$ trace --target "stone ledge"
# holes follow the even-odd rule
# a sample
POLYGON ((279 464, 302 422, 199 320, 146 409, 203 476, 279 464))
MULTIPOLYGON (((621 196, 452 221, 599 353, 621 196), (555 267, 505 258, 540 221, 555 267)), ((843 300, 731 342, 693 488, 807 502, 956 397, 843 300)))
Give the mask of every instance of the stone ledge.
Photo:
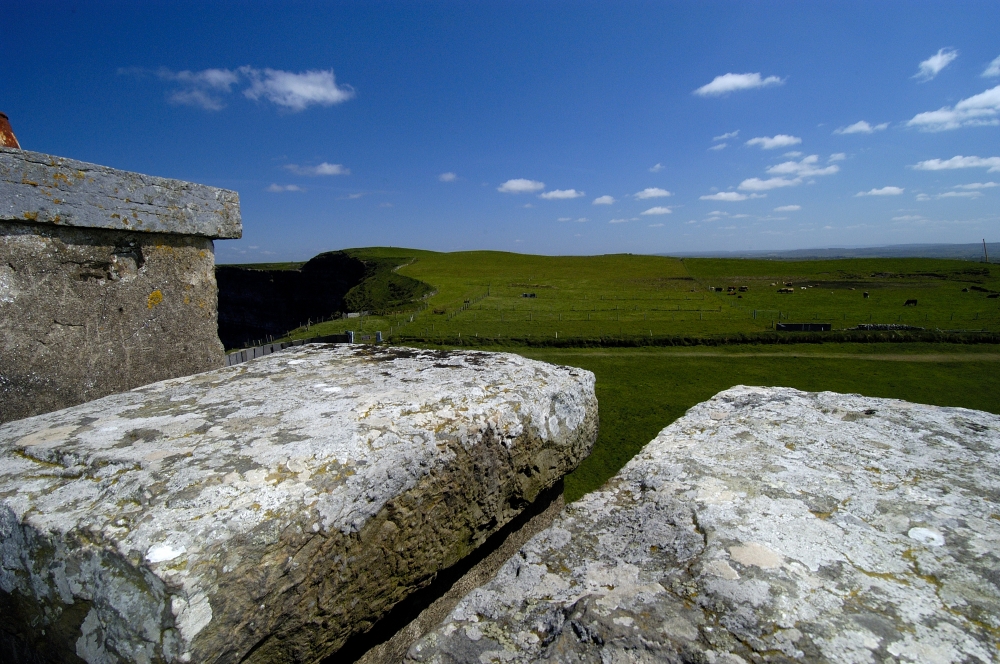
POLYGON ((0 220, 21 221, 79 227, 203 236, 222 239, 240 238, 242 233, 238 194, 234 191, 114 169, 107 167, 45 154, 0 147, 0 220))
POLYGON ((585 457, 597 436, 597 407, 592 373, 501 354, 312 344, 224 369, 161 382, 64 410, 0 425, 0 648, 64 661, 75 655, 88 662, 259 662, 314 661, 337 650, 350 636, 367 630, 380 616, 476 548, 585 457))
POLYGON ((568 506, 549 529, 536 536, 485 585, 467 595, 439 628, 410 648, 407 661, 426 663, 573 661, 638 662, 674 661, 737 664, 749 662, 994 662, 1000 644, 1000 415, 832 393, 811 394, 783 388, 735 387, 699 405, 664 430, 605 487, 568 506))

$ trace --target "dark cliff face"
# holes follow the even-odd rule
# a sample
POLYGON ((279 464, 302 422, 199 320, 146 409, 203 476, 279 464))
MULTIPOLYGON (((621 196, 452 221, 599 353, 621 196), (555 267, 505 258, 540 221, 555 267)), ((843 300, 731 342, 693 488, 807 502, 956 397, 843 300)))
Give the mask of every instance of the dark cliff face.
POLYGON ((344 311, 344 295, 365 278, 365 263, 343 252, 329 252, 314 257, 298 270, 263 270, 234 266, 217 266, 216 271, 219 293, 218 317, 219 337, 226 348, 238 348, 253 340, 264 339, 269 335, 280 336, 310 319, 315 320, 344 311))

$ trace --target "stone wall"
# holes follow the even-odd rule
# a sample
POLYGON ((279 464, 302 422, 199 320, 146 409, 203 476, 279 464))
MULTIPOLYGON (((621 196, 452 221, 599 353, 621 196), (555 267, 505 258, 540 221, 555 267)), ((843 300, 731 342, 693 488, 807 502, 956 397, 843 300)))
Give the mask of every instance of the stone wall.
POLYGON ((236 192, 122 171, 26 151, 0 148, 0 423, 73 405, 166 378, 186 375, 223 366, 224 356, 217 329, 217 291, 214 270, 213 238, 240 237, 239 204, 236 192))

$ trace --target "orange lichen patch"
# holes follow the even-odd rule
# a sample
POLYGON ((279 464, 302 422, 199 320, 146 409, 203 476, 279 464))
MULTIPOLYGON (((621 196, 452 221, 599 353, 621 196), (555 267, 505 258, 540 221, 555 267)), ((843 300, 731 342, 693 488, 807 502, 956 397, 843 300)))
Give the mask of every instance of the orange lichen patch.
POLYGON ((63 173, 58 172, 52 175, 53 180, 65 182, 64 183, 69 186, 70 182, 69 177, 63 173))
POLYGON ((150 293, 147 299, 147 308, 151 309, 155 306, 159 305, 163 301, 164 297, 161 291, 157 289, 150 293))
POLYGON ((27 211, 23 213, 23 217, 28 220, 33 221, 38 221, 38 212, 27 212, 27 211))
POLYGON ((33 186, 37 187, 38 186, 39 186, 37 182, 29 180, 24 176, 22 176, 22 179, 21 184, 33 186))

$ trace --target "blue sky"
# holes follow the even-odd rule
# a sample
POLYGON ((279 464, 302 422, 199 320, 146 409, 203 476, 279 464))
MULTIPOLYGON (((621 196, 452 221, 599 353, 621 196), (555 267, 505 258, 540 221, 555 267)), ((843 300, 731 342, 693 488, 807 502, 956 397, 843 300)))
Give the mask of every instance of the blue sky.
POLYGON ((999 240, 1000 227, 1000 2, 472 2, 65 3, 11 0, 5 4, 0 67, 0 111, 7 112, 23 148, 233 189, 241 193, 244 239, 216 243, 220 263, 302 259, 328 249, 387 244, 441 250, 493 249, 545 254, 658 253, 999 240))

